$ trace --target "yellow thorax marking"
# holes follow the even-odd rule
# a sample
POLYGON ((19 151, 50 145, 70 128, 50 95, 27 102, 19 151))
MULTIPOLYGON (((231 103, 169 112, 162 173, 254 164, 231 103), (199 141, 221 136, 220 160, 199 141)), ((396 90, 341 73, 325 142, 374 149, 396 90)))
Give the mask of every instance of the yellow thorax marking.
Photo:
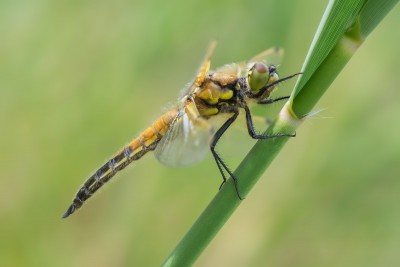
POLYGON ((222 88, 216 84, 210 81, 203 85, 203 89, 202 87, 197 93, 198 97, 210 104, 217 104, 219 100, 228 100, 232 98, 233 96, 233 91, 229 89, 225 88, 222 88))

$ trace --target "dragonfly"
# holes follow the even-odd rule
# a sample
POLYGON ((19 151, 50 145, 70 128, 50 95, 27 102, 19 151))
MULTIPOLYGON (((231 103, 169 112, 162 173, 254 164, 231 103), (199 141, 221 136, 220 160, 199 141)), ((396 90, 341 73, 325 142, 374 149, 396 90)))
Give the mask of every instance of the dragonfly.
POLYGON ((61 218, 65 218, 69 216, 82 206, 94 193, 106 183, 118 172, 125 168, 130 163, 141 158, 150 151, 154 151, 156 158, 162 163, 169 166, 183 166, 192 164, 202 159, 210 150, 223 180, 220 189, 226 181, 228 175, 233 179, 236 192, 239 199, 243 199, 238 188, 238 180, 222 159, 220 155, 216 150, 216 146, 220 139, 226 131, 238 117, 240 110, 244 110, 248 132, 252 139, 267 139, 281 137, 294 137, 295 134, 280 133, 267 135, 257 134, 254 128, 252 115, 248 105, 254 103, 262 105, 266 105, 289 98, 289 96, 280 97, 273 99, 270 96, 280 83, 301 74, 297 73, 280 79, 275 65, 267 63, 266 59, 273 57, 279 57, 284 49, 276 47, 271 48, 259 54, 246 62, 228 64, 211 72, 211 58, 217 42, 212 42, 209 48, 197 74, 193 80, 183 91, 176 106, 163 114, 128 144, 119 151, 87 179, 74 196, 72 203, 61 218), (221 126, 215 131, 210 120, 216 117, 227 117, 221 126))

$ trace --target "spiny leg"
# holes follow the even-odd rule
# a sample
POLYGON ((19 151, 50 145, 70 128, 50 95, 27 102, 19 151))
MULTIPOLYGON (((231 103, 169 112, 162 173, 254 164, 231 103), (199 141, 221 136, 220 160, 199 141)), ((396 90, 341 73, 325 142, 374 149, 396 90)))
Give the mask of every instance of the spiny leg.
MULTIPOLYGON (((291 97, 289 96, 282 96, 284 97, 280 97, 273 99, 263 99, 256 103, 260 104, 270 104, 283 100, 289 99, 291 97)), ((272 120, 271 120, 268 118, 264 118, 260 121, 266 122, 266 124, 270 126, 272 124, 272 120)), ((252 117, 253 121, 259 117, 252 115, 252 117)))
POLYGON ((218 168, 222 176, 223 180, 219 187, 219 190, 221 190, 222 186, 223 186, 227 179, 225 175, 225 173, 221 166, 220 162, 219 161, 215 159, 214 153, 213 155, 215 160, 218 168))
POLYGON ((219 170, 223 178, 223 181, 220 187, 220 189, 227 179, 223 170, 224 168, 227 172, 232 178, 234 182, 235 188, 237 195, 241 201, 243 199, 240 194, 239 191, 238 186, 238 182, 236 178, 230 170, 226 165, 218 154, 215 150, 216 145, 220 138, 229 127, 236 119, 237 118, 239 113, 238 110, 235 110, 233 116, 228 119, 219 129, 215 134, 211 143, 210 148, 213 156, 217 164, 219 170))
POLYGON ((279 97, 275 99, 265 99, 261 100, 258 102, 256 103, 261 104, 272 104, 272 103, 287 99, 291 98, 289 97, 291 96, 286 96, 282 97, 279 97))
POLYGON ((292 134, 278 134, 264 135, 260 135, 255 132, 253 123, 251 113, 247 105, 244 106, 244 107, 246 114, 246 121, 249 135, 254 139, 266 139, 278 137, 295 137, 296 135, 296 133, 292 134))
POLYGON ((255 94, 252 95, 251 98, 258 98, 262 96, 266 91, 267 89, 277 85, 278 84, 282 82, 290 79, 298 75, 302 74, 300 71, 300 73, 296 73, 292 75, 288 76, 267 84, 263 87, 255 94))

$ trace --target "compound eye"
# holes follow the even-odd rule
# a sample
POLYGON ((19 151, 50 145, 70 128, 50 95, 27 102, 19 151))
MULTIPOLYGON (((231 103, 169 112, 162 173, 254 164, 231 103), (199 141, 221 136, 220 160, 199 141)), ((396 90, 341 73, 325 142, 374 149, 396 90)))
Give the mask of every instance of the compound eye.
POLYGON ((261 62, 257 62, 249 69, 248 74, 248 81, 250 88, 253 93, 257 93, 262 87, 266 85, 269 79, 270 74, 269 69, 267 65, 261 62))

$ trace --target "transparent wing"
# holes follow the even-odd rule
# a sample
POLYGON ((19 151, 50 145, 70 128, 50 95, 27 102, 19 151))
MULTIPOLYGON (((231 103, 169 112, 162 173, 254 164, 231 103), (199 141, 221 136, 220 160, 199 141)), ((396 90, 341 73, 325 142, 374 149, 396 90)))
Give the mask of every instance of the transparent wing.
POLYGON ((268 65, 272 65, 270 64, 277 66, 281 64, 283 56, 284 56, 284 49, 280 47, 272 47, 268 49, 255 56, 248 61, 249 63, 256 62, 263 62, 267 64, 268 65))
POLYGON ((200 117, 194 103, 191 102, 182 109, 172 123, 169 129, 155 149, 155 156, 160 162, 168 166, 187 166, 202 160, 209 151, 209 144, 212 134, 212 127, 207 121, 200 117))
POLYGON ((239 63, 235 63, 227 64, 223 66, 216 69, 216 72, 220 72, 229 74, 233 74, 238 75, 241 73, 241 69, 246 68, 246 62, 243 62, 239 63))
POLYGON ((257 62, 263 62, 269 65, 279 66, 281 64, 284 53, 284 49, 279 47, 272 47, 260 53, 249 60, 237 63, 228 64, 221 67, 217 69, 217 72, 222 72, 226 73, 237 74, 238 76, 242 76, 246 74, 247 70, 250 67, 247 65, 257 62))
POLYGON ((211 57, 217 44, 217 42, 216 41, 212 41, 207 52, 205 57, 195 78, 193 82, 186 87, 181 94, 181 96, 183 96, 191 94, 197 87, 201 86, 205 79, 210 68, 211 62, 211 57))

